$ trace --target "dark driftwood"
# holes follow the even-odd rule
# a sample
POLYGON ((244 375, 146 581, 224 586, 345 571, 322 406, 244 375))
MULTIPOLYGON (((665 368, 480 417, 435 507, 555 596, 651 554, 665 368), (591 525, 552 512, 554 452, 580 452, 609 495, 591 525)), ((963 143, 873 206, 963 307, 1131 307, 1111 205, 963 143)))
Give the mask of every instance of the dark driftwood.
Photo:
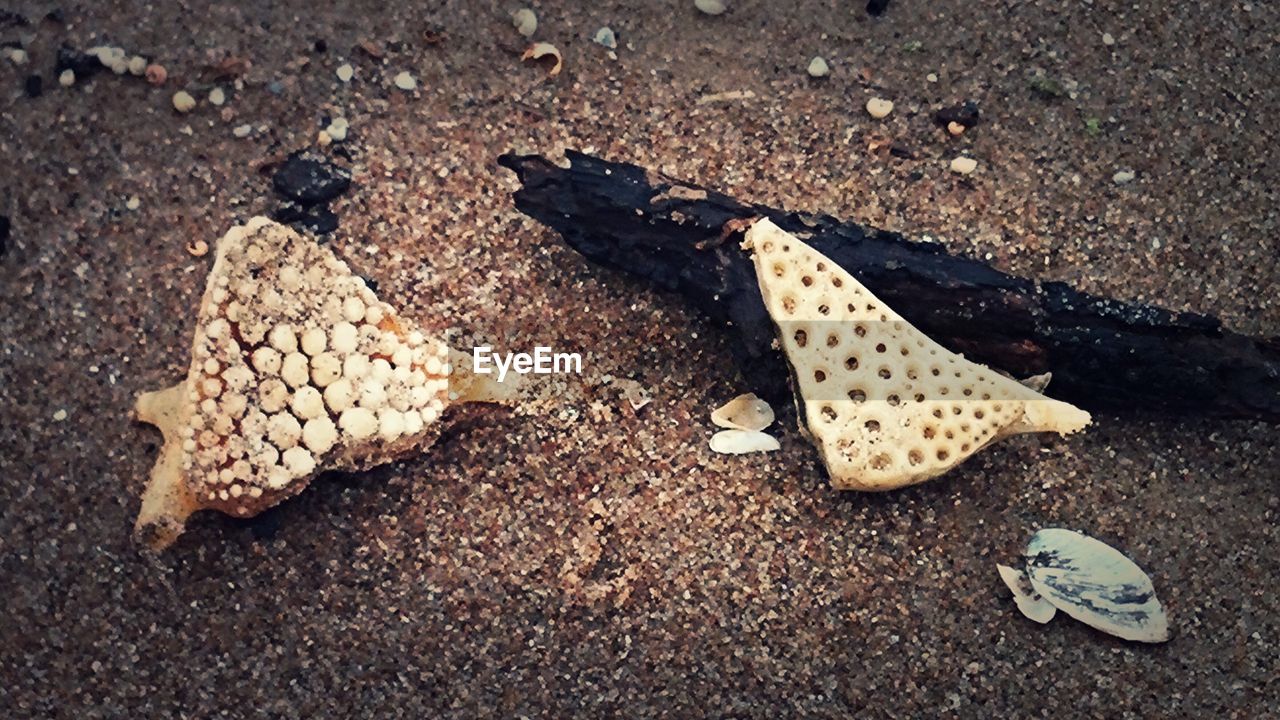
POLYGON ((539 156, 504 156, 498 161, 518 174, 523 187, 514 194, 518 209, 558 231, 569 245, 593 261, 636 275, 663 289, 678 291, 707 316, 735 332, 734 357, 747 382, 761 395, 776 400, 786 396, 788 372, 773 344, 774 328, 764 308, 750 259, 739 249, 741 220, 765 215, 844 267, 909 321, 947 347, 1018 377, 1053 372, 1049 393, 1087 409, 1114 413, 1153 412, 1280 421, 1280 338, 1255 339, 1225 330, 1218 319, 1086 295, 1058 282, 1041 283, 1005 274, 973 259, 951 255, 935 244, 913 242, 900 235, 834 219, 751 204, 632 165, 570 152, 567 170, 539 156))

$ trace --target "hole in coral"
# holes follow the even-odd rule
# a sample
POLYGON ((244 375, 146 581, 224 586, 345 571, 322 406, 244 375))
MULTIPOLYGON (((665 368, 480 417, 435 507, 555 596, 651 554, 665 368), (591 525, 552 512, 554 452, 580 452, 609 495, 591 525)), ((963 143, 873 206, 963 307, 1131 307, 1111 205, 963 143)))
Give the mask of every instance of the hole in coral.
POLYGON ((943 461, 947 460, 949 456, 949 452, 945 449, 941 449, 937 451, 936 456, 939 461, 943 461))
POLYGON ((828 315, 830 311, 829 306, 823 304, 818 307, 819 313, 823 315, 828 315))
POLYGON ((796 330, 793 336, 795 343, 802 348, 807 346, 807 333, 803 330, 796 330))
POLYGON ((827 342, 827 347, 836 347, 839 343, 839 338, 836 334, 832 333, 828 335, 827 342))
POLYGON ((820 382, 818 383, 824 382, 827 376, 823 370, 815 370, 814 375, 815 381, 820 382))
POLYGON ((813 278, 807 275, 802 277, 801 281, 804 286, 808 287, 812 286, 813 282, 813 278))
POLYGON ((859 363, 857 356, 850 356, 846 358, 846 359, 844 364, 847 370, 852 371, 858 369, 859 363))
POLYGON ((892 394, 887 397, 887 401, 890 406, 895 407, 899 406, 901 403, 900 397, 896 394, 892 394))
POLYGON ((832 276, 832 282, 833 286, 839 288, 843 286, 843 280, 837 276, 832 276))
POLYGON ((908 452, 908 458, 911 465, 918 465, 923 462, 924 458, 923 453, 918 449, 913 449, 908 452))
POLYGON ((923 430, 923 437, 926 439, 933 439, 936 435, 936 428, 931 425, 927 425, 923 430))
MULTIPOLYGON (((867 330, 865 326, 861 324, 857 324, 854 329, 855 335, 859 337, 865 337, 867 333, 867 330)), ((853 310, 852 305, 850 308, 851 312, 853 310)))
POLYGON ((833 407, 829 405, 824 405, 821 410, 822 417, 828 422, 832 422, 836 420, 838 416, 833 407))
POLYGON ((887 347, 882 343, 880 343, 875 346, 876 353, 884 353, 887 351, 887 347))
POLYGON ((881 367, 878 371, 878 375, 883 379, 890 379, 892 376, 891 370, 887 367, 881 367))
POLYGON ((880 428, 880 423, 875 420, 869 420, 864 423, 864 427, 871 432, 879 432, 880 428))
POLYGON ((891 459, 888 454, 881 453, 874 456, 871 460, 871 465, 874 469, 881 470, 886 469, 891 463, 891 459))
POLYGON ((854 389, 847 392, 849 399, 855 402, 864 402, 867 397, 865 392, 860 389, 854 389))

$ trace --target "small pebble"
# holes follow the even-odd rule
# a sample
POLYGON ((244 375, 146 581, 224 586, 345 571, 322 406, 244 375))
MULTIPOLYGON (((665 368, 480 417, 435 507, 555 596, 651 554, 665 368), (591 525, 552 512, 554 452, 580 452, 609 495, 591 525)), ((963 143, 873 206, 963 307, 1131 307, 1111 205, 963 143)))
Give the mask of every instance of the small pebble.
POLYGON ((966 175, 973 173, 976 169, 977 165, 977 161, 971 158, 961 156, 953 159, 950 164, 950 170, 956 173, 966 175))
POLYGON ((211 104, 215 106, 222 106, 225 101, 225 92, 219 87, 215 87, 208 93, 208 99, 211 104))
POLYGON ((126 200, 126 208, 131 211, 137 210, 140 206, 140 199, 136 196, 132 196, 126 200))
POLYGON ((946 127, 947 131, 953 136, 959 136, 963 134, 966 128, 961 123, 954 121, 950 121, 946 127))
POLYGON ((700 11, 705 14, 714 16, 722 14, 726 11, 727 7, 726 3, 722 0, 695 0, 695 7, 700 11))
POLYGON ((249 124, 242 124, 234 128, 232 132, 235 137, 240 138, 246 138, 252 131, 252 126, 249 124))
POLYGON ((76 78, 74 71, 70 69, 65 69, 59 76, 59 84, 63 87, 70 87, 75 84, 76 78))
POLYGON ((196 107, 196 101, 187 91, 179 91, 172 96, 172 104, 176 111, 180 113, 187 113, 196 107))
POLYGON ((870 116, 876 119, 881 119, 889 115, 894 108, 893 102, 879 98, 872 98, 866 102, 866 110, 870 116))
POLYGON ((1115 40, 1113 36, 1109 33, 1104 33, 1102 36, 1102 41, 1105 46, 1111 46, 1115 44, 1115 40))
POLYGON ((512 22, 519 34, 525 37, 531 37, 536 31, 538 23, 536 15, 530 8, 522 8, 512 13, 512 22))
POLYGON ((144 73, 147 82, 152 85, 157 86, 163 85, 167 79, 167 72, 164 66, 154 63, 146 66, 144 73))
POLYGON ((925 76, 928 83, 938 83, 938 77, 936 73, 930 73, 925 76))
POLYGON ((417 81, 411 74, 406 71, 402 71, 394 77, 393 81, 396 87, 404 91, 413 91, 417 86, 417 81))
POLYGON ((195 240, 187 245, 186 249, 189 254, 195 257, 201 257, 207 254, 209 248, 207 242, 203 240, 195 240))
POLYGON ((1115 173, 1112 179, 1115 184, 1120 185, 1126 184, 1132 181, 1136 178, 1136 173, 1130 170, 1120 170, 1115 173))
POLYGON ((604 26, 597 30, 593 37, 594 42, 610 49, 616 49, 617 43, 615 34, 610 27, 604 26))
POLYGON ((349 63, 345 63, 336 69, 336 75, 340 82, 346 83, 351 81, 354 75, 353 67, 349 63))
POLYGON ((64 421, 68 416, 68 412, 64 409, 58 409, 53 415, 53 419, 59 422, 64 421))
POLYGON ((143 76, 147 67, 147 61, 142 56, 134 55, 128 62, 128 71, 135 76, 143 76))
POLYGON ((808 75, 815 78, 825 77, 830 74, 830 69, 826 60, 820 56, 816 56, 808 63, 807 70, 808 75))
POLYGON ((28 61, 28 54, 23 48, 8 48, 6 53, 9 60, 16 65, 25 65, 28 61))
POLYGON ((346 140, 349 127, 348 121, 345 118, 339 117, 333 120, 324 131, 330 138, 333 142, 342 142, 346 140))

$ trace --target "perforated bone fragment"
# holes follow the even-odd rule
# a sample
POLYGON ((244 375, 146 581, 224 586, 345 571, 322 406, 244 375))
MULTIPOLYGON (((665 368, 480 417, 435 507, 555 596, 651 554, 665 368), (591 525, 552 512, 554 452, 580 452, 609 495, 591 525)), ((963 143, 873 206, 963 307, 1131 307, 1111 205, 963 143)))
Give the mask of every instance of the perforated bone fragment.
POLYGON ((331 250, 262 217, 229 231, 220 242, 198 313, 187 379, 170 389, 141 395, 136 408, 140 419, 160 426, 166 441, 145 494, 136 530, 156 548, 174 540, 191 511, 208 508, 243 517, 253 515, 300 491, 325 469, 358 470, 385 462, 432 442, 438 430, 435 422, 450 402, 450 351, 443 340, 423 333, 375 295, 331 250), (402 377, 344 377, 384 363, 395 357, 409 369, 402 377), (358 302, 363 310, 354 329, 345 308, 358 302), (355 386, 369 391, 358 396, 359 408, 341 391, 355 386))
POLYGON ((750 431, 762 431, 775 421, 775 413, 769 404, 752 393, 739 395, 713 412, 711 418, 715 425, 723 428, 750 431))
POLYGON ((1050 398, 943 348, 904 320, 840 266, 764 218, 749 229, 742 247, 751 253, 766 307, 778 328, 780 340, 795 377, 803 424, 820 452, 835 488, 870 491, 885 490, 917 483, 942 474, 998 438, 1021 433, 1048 431, 1068 434, 1089 424, 1089 413, 1050 398))

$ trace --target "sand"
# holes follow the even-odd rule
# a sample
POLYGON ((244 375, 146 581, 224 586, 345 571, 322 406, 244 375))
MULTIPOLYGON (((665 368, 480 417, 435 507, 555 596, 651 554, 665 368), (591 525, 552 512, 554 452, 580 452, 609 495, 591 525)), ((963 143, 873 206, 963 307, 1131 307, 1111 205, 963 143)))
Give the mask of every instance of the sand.
POLYGON ((1280 335, 1277 132, 1280 9, 1271 3, 996 3, 897 1, 875 20, 857 3, 732 3, 725 16, 704 17, 689 3, 539 3, 536 39, 557 44, 565 58, 561 75, 518 59, 525 45, 500 4, 266 3, 74 4, 59 22, 39 20, 48 7, 20 1, 26 28, 0 13, 0 41, 23 39, 32 64, 0 63, 0 212, 13 222, 0 279, 0 697, 9 717, 695 716, 1260 717, 1271 711, 1280 659, 1280 448, 1265 424, 1102 416, 1083 436, 1015 438, 920 487, 875 496, 834 492, 787 410, 774 428, 783 449, 765 456, 718 456, 708 449, 711 410, 746 389, 728 361, 724 336, 671 297, 589 264, 511 206, 514 178, 493 163, 498 153, 584 150, 661 169, 754 201, 836 215, 937 240, 1018 274, 1069 281, 1083 290, 1215 314, 1243 332, 1280 335), (185 249, 278 204, 262 166, 309 144, 339 115, 351 123, 346 143, 355 186, 332 206, 341 223, 327 241, 410 317, 528 349, 538 343, 584 354, 583 377, 561 379, 525 411, 487 411, 454 426, 429 453, 364 474, 322 477, 299 497, 249 522, 203 514, 165 555, 144 554, 128 537, 160 434, 128 419, 135 394, 173 383, 185 369, 194 309, 212 258, 185 249), (1061 617, 1043 628, 1020 616, 995 570, 1047 525, 1083 530, 1123 550, 1150 572, 1174 628, 1167 645, 1133 646, 1061 617), (166 66, 165 87, 107 71, 59 88, 53 54, 63 40, 81 48, 107 41, 166 66), (209 105, 206 66, 230 54, 252 62, 221 108, 209 105), (954 139, 931 121, 934 110, 969 98, 981 104, 983 123, 954 139), (622 380, 648 387, 654 402, 632 412, 622 380), (617 60, 589 39, 602 24, 618 34, 617 60), (894 113, 877 122, 863 108, 872 96, 894 101, 894 113), (804 69, 815 54, 830 62, 831 76, 811 79, 804 69), (21 89, 28 73, 42 73, 44 94, 32 100, 21 89), (699 104, 702 95, 748 90, 754 98, 699 104), (186 88, 200 104, 177 115, 170 98, 186 88), (960 154, 979 161, 972 176, 948 170, 960 154), (898 141, 915 159, 893 157, 882 140, 898 141), (393 86, 400 71, 417 78, 411 93, 393 86), (355 67, 350 84, 334 75, 343 62, 355 67), (1066 95, 1044 97, 1042 76, 1066 95))

